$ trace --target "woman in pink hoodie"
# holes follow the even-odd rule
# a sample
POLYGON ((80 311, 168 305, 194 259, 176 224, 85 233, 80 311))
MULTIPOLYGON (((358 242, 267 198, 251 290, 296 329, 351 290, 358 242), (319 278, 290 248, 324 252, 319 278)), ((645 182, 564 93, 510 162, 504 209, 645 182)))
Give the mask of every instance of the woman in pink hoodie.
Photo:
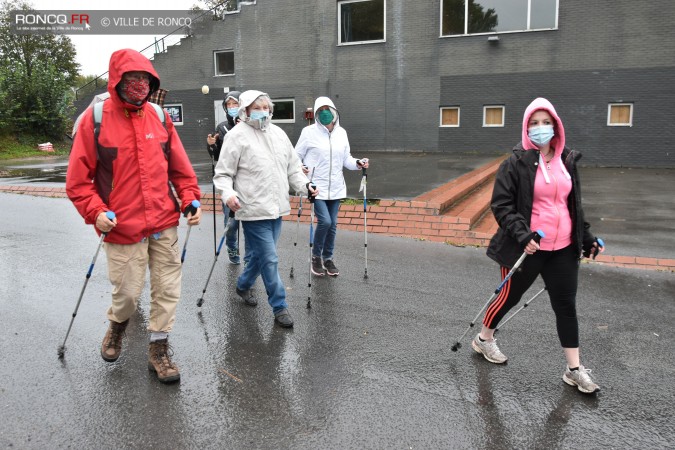
POLYGON ((562 380, 585 394, 600 391, 589 375, 590 371, 580 364, 576 300, 579 260, 583 252, 585 256, 604 249, 590 232, 590 225, 584 220, 578 174, 576 164, 581 155, 565 146, 565 134, 563 125, 552 104, 544 98, 537 98, 525 110, 522 127, 522 141, 513 150, 513 154, 502 163, 495 180, 491 209, 500 227, 488 247, 487 255, 500 264, 502 280, 524 250, 528 255, 521 267, 502 288, 499 294, 489 306, 485 314, 481 331, 472 342, 472 348, 492 363, 501 364, 508 360, 500 350, 494 338, 494 331, 501 319, 517 303, 539 275, 544 279, 556 317, 557 332, 568 364, 562 380), (542 230, 545 235, 538 244, 533 238, 535 230, 542 230))

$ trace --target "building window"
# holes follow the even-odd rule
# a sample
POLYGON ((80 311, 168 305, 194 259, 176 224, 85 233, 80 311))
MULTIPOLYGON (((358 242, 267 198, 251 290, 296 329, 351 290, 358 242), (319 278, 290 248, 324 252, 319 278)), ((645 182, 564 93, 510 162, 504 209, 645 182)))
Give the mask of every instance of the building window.
POLYGON ((219 76, 234 75, 234 50, 228 50, 226 51, 214 51, 214 60, 215 76, 219 76))
POLYGON ((558 8, 558 0, 441 0, 441 36, 451 36, 490 33, 528 31, 557 28, 558 8))
POLYGON ((167 104, 163 107, 168 113, 171 120, 174 125, 183 125, 183 108, 182 104, 167 104))
POLYGON ((338 2, 338 41, 340 45, 380 42, 384 42, 386 33, 385 18, 386 5, 384 0, 346 0, 338 2))
POLYGON ((277 123, 295 123, 295 103, 294 99, 273 99, 274 107, 272 122, 277 123))
POLYGON ((632 126, 633 108, 633 103, 610 103, 608 106, 608 126, 632 126))
POLYGON ((483 127, 504 127, 504 114, 505 110, 504 106, 484 106, 483 121, 483 127))
POLYGON ((440 127, 459 127, 460 121, 460 107, 440 107, 440 127))

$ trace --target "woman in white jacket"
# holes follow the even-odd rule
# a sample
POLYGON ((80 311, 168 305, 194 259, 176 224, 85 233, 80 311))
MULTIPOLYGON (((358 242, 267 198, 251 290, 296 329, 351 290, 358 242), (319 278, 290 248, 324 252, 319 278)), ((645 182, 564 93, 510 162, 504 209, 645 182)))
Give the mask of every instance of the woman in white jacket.
POLYGON ((290 214, 289 191, 304 192, 309 189, 314 196, 317 192, 310 187, 306 176, 302 173, 301 165, 290 141, 282 129, 271 123, 273 105, 268 95, 260 91, 248 90, 240 95, 239 117, 242 122, 225 135, 223 146, 228 152, 221 152, 213 180, 228 208, 235 212, 236 219, 242 222, 245 240, 245 251, 249 260, 237 281, 236 292, 250 307, 258 304, 251 290, 258 276, 262 277, 275 318, 275 322, 285 328, 293 327, 293 320, 288 310, 285 288, 278 272, 278 258, 276 247, 281 230, 281 216, 290 214))
POLYGON ((304 128, 296 145, 295 149, 305 168, 305 173, 313 173, 312 181, 319 189, 314 206, 318 224, 314 235, 311 270, 316 276, 322 276, 326 273, 331 276, 337 276, 339 272, 333 261, 334 244, 336 235, 338 210, 341 200, 346 197, 346 186, 343 174, 343 167, 353 171, 369 167, 367 158, 359 160, 351 156, 349 143, 346 131, 339 125, 339 114, 332 101, 327 97, 319 97, 315 100, 314 109, 315 123, 304 128))

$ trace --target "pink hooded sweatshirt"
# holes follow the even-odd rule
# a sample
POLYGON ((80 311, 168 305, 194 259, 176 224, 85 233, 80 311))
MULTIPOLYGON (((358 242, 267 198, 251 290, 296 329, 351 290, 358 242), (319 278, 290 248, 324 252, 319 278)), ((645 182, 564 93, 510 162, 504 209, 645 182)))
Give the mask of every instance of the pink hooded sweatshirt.
POLYGON ((558 250, 569 246, 572 242, 572 221, 568 206, 568 197, 571 193, 572 185, 571 177, 565 167, 561 157, 565 144, 565 134, 563 125, 552 104, 544 98, 536 98, 527 108, 524 114, 522 128, 522 145, 525 150, 539 151, 538 147, 528 138, 528 125, 531 116, 538 110, 545 110, 550 114, 554 122, 554 136, 550 143, 555 155, 547 164, 540 154, 539 159, 539 168, 536 173, 530 229, 544 231, 545 236, 540 243, 540 249, 548 251, 558 250))

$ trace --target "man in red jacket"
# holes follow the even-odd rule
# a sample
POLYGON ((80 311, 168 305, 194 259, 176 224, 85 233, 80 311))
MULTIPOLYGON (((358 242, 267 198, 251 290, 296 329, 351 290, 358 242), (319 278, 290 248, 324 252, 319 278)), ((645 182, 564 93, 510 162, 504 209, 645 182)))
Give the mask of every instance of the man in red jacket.
POLYGON ((149 322, 150 342, 149 369, 155 372, 162 383, 180 380, 179 368, 172 362, 168 336, 175 321, 175 313, 181 290, 181 265, 177 231, 181 211, 186 211, 189 225, 199 224, 201 210, 190 205, 201 197, 197 178, 172 122, 164 111, 164 124, 153 106, 147 103, 148 97, 159 88, 160 80, 150 61, 135 50, 125 49, 114 52, 110 59, 108 90, 110 98, 104 102, 100 122, 95 124, 92 107, 86 111, 78 127, 70 157, 66 181, 67 194, 87 224, 94 224, 98 233, 106 233, 105 242, 110 280, 113 286, 112 303, 107 312, 110 324, 102 344, 101 353, 104 360, 114 363, 120 356, 124 332, 142 291, 148 265, 151 273, 151 293, 149 322), (106 211, 113 211, 116 217, 111 221, 106 216, 106 211), (174 196, 173 186, 181 202, 174 196))

